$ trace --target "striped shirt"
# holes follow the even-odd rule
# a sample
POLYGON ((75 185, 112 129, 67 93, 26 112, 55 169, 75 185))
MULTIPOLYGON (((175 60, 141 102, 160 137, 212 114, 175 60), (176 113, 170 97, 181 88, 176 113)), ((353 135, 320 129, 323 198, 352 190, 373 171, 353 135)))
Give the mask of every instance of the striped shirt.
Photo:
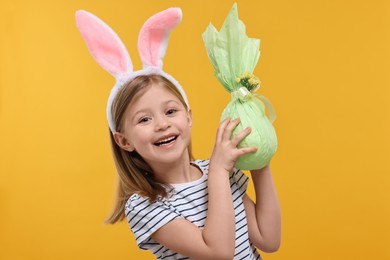
MULTIPOLYGON (((158 199, 151 204, 148 199, 137 194, 132 195, 127 202, 125 208, 126 217, 140 249, 149 250, 155 255, 157 259, 191 259, 176 253, 154 241, 151 236, 154 232, 164 225, 177 218, 182 218, 186 219, 201 229, 204 228, 208 206, 208 193, 207 186, 208 170, 209 160, 197 160, 193 162, 203 173, 201 178, 193 182, 171 185, 174 189, 168 198, 158 199)), ((236 230, 235 253, 234 259, 261 259, 261 258, 255 247, 249 242, 247 223, 243 200, 248 184, 248 177, 239 170, 233 170, 230 174, 230 181, 235 213, 236 230)))

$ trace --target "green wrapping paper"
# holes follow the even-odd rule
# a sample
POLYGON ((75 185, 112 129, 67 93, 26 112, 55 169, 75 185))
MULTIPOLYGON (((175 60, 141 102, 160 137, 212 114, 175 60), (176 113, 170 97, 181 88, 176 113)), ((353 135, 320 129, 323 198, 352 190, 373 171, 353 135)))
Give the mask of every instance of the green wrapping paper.
POLYGON ((244 170, 250 170, 259 169, 267 165, 276 151, 277 147, 277 138, 274 128, 272 124, 275 118, 275 114, 271 103, 263 96, 254 93, 260 86, 259 80, 252 74, 260 56, 260 39, 247 38, 245 25, 238 17, 237 5, 235 2, 219 33, 211 23, 203 34, 203 38, 208 56, 214 68, 215 76, 227 91, 231 93, 232 99, 224 110, 221 117, 221 121, 228 117, 232 119, 240 118, 241 122, 235 129, 231 135, 235 135, 243 130, 247 127, 252 127, 252 132, 237 147, 243 147, 256 146, 258 149, 256 153, 245 155, 239 158, 236 163, 236 168, 244 170), (269 119, 265 112, 267 108, 269 119))

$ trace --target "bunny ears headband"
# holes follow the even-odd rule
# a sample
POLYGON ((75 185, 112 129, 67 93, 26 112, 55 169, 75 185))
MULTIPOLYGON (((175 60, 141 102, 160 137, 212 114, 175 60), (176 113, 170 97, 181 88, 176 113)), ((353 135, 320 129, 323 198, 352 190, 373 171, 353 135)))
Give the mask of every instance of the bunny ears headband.
POLYGON ((84 10, 80 10, 76 12, 76 24, 92 56, 99 65, 115 77, 116 83, 112 89, 107 104, 107 115, 109 127, 113 134, 116 130, 111 111, 113 101, 121 88, 128 82, 140 75, 148 75, 155 74, 163 76, 171 82, 178 90, 189 108, 188 100, 183 88, 180 85, 173 77, 162 70, 163 62, 167 47, 170 31, 176 27, 181 21, 182 17, 182 12, 180 8, 169 8, 150 17, 144 24, 140 31, 138 41, 138 48, 143 66, 143 70, 134 71, 130 56, 125 46, 118 36, 109 26, 96 16, 84 10))

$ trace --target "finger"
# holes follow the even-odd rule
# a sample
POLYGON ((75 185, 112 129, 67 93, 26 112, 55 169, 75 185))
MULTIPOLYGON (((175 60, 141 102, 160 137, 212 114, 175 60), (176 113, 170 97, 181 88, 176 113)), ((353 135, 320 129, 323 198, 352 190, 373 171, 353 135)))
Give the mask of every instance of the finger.
POLYGON ((236 146, 243 140, 251 133, 252 129, 249 127, 247 127, 236 135, 234 137, 232 140, 232 145, 234 145, 234 147, 238 147, 236 146))
POLYGON ((258 148, 254 146, 250 147, 248 147, 240 148, 238 150, 239 156, 242 156, 248 154, 257 152, 258 148))
POLYGON ((227 118, 223 120, 220 124, 217 130, 216 138, 216 142, 220 142, 222 141, 222 137, 226 127, 230 122, 230 118, 227 118))
POLYGON ((233 120, 226 126, 224 133, 223 131, 222 140, 230 140, 233 130, 235 129, 240 122, 240 118, 237 118, 233 120))

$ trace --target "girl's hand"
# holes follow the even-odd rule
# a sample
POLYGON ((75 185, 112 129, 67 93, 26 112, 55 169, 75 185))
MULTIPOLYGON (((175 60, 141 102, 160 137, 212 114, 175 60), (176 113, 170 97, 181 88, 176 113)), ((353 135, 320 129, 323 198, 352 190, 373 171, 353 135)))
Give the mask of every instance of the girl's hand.
POLYGON ((217 168, 226 170, 227 173, 230 173, 239 157, 246 154, 253 153, 257 151, 257 147, 251 147, 237 148, 237 146, 244 138, 250 134, 251 130, 249 127, 240 132, 235 136, 231 137, 232 133, 236 126, 240 123, 240 119, 238 118, 232 121, 228 117, 220 125, 217 131, 216 140, 212 155, 210 159, 210 169, 213 169, 217 168))

